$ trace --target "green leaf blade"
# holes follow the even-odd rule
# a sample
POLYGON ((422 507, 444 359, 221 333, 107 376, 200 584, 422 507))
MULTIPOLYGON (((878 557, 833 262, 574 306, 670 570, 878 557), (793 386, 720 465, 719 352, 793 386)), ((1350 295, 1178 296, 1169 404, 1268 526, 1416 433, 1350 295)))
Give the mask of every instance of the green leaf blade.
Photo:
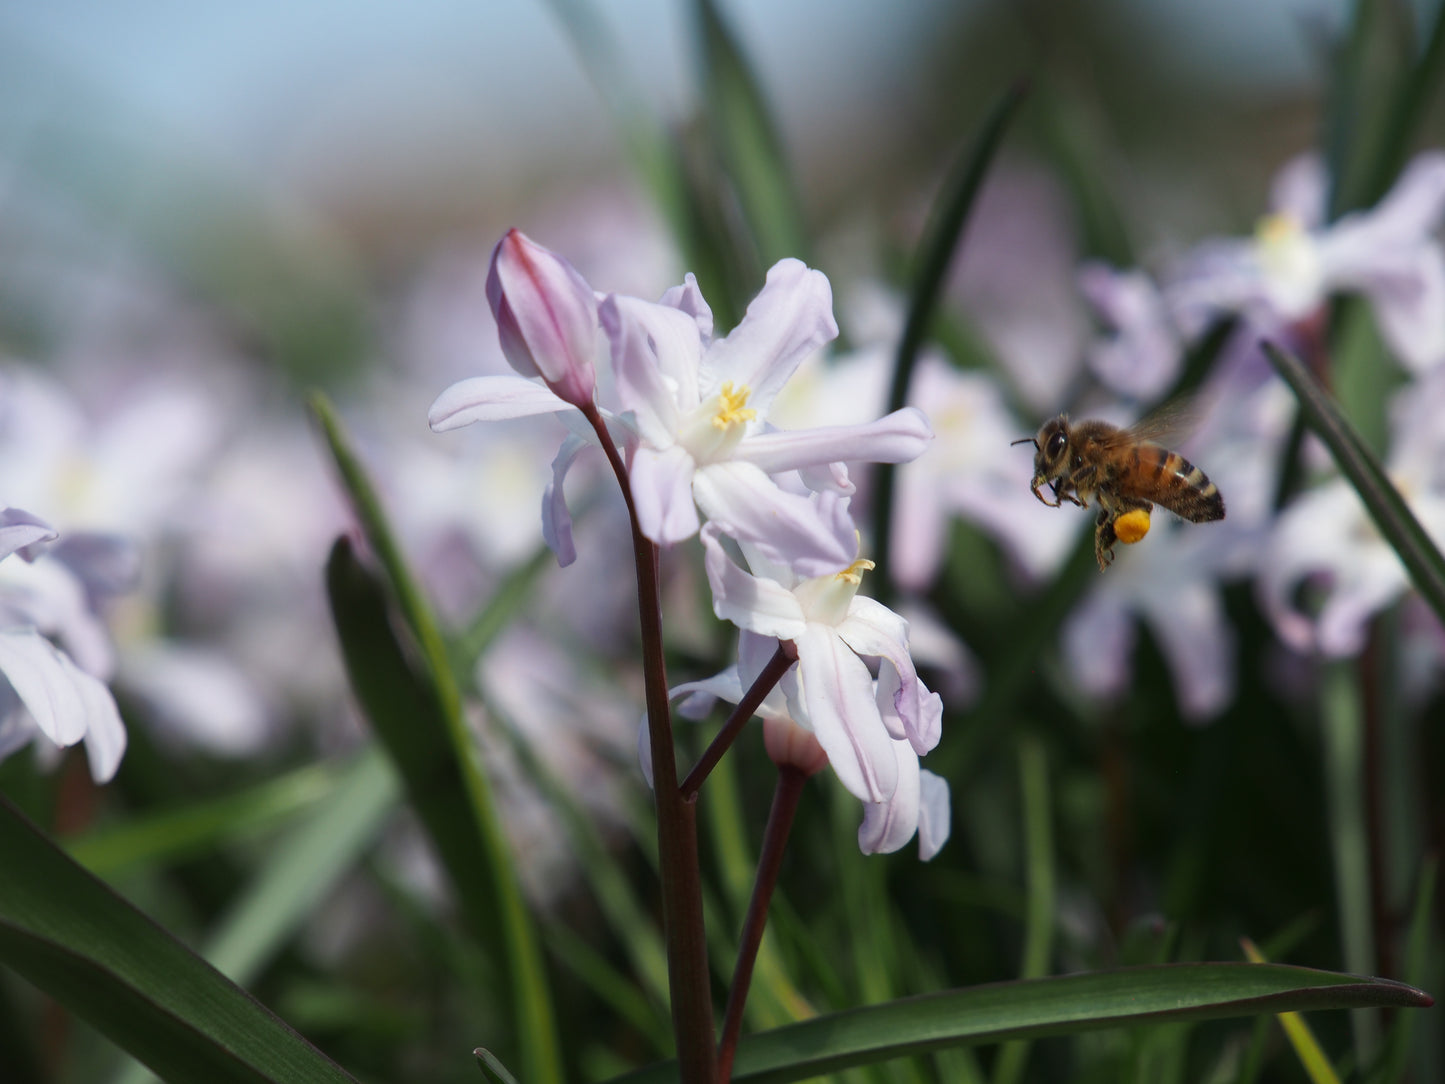
MULTIPOLYGON (((1164 965, 979 986, 917 997, 821 1017, 745 1039, 740 1046, 732 1080, 741 1084, 780 1084, 850 1067, 962 1045, 1040 1038, 1129 1025, 1208 1020, 1265 1013, 1382 1006, 1428 1007, 1434 1000, 1420 990, 1392 981, 1272 964, 1206 963, 1164 965)), ((675 1066, 668 1062, 617 1078, 614 1084, 657 1084, 674 1078, 675 1066)))
POLYGON ((60 1002, 166 1080, 205 1080, 210 1084, 273 1082, 291 1084, 340 1084, 354 1080, 276 1016, 64 854, 5 801, 0 798, 0 855, 7 872, 0 880, 0 961, 60 1002))
POLYGON ((1445 624, 1445 559, 1387 477, 1380 463, 1332 400, 1299 360, 1267 340, 1262 345, 1268 359, 1297 395, 1305 423, 1321 438, 1365 505, 1380 532, 1396 552, 1418 591, 1445 624))

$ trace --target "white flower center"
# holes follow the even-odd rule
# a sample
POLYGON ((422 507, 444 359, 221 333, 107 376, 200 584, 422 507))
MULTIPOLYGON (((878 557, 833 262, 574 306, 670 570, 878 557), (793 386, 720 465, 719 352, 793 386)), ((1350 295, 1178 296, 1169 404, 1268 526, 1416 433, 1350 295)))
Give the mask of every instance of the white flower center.
POLYGON ((1274 303, 1286 318, 1303 317, 1323 300, 1323 272, 1317 243, 1295 217, 1284 213, 1275 213, 1261 219, 1255 230, 1255 246, 1259 265, 1267 281, 1274 303))
POLYGON ((756 419, 758 412, 746 406, 751 390, 747 385, 735 386, 731 380, 723 383, 718 393, 703 402, 683 420, 678 432, 678 439, 699 465, 726 459, 745 435, 748 423, 756 419))
POLYGON ((835 627, 843 621, 862 581, 862 574, 875 568, 875 562, 860 558, 838 573, 805 580, 793 590, 800 603, 807 621, 835 627))

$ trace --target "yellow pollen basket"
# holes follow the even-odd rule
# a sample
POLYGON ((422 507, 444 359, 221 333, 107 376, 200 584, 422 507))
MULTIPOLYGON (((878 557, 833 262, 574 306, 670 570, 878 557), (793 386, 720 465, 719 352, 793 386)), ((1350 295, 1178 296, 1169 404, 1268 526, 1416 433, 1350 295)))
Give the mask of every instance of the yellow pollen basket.
POLYGON ((1126 544, 1134 544, 1143 539, 1149 531, 1151 523, 1150 513, 1141 509, 1134 509, 1123 514, 1114 521, 1113 527, 1118 540, 1126 544))
POLYGON ((856 586, 861 584, 863 573, 873 570, 876 566, 875 561, 859 558, 846 568, 836 574, 836 579, 856 586))
POLYGON ((718 395, 719 407, 711 420, 712 426, 719 430, 726 430, 732 426, 744 424, 757 418, 756 411, 745 406, 752 390, 746 385, 736 388, 732 381, 726 381, 722 385, 718 395))

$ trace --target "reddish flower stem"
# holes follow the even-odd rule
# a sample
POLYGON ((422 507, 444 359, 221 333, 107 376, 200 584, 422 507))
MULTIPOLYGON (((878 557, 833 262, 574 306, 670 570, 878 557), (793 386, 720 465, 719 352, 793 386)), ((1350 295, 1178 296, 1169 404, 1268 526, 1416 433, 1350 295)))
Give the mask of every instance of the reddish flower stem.
POLYGON ((680 1076, 682 1084, 713 1084, 715 1077, 713 1012, 703 912, 694 799, 685 799, 679 789, 663 648, 658 547, 642 534, 630 488, 628 470, 594 403, 580 409, 595 431, 621 487, 630 517, 637 579, 648 725, 658 823, 659 861, 672 1013, 680 1076))
POLYGON ((722 1035, 717 1057, 718 1082, 724 1084, 729 1081, 742 1025, 742 1015, 766 922, 770 901, 777 881, 786 844, 807 776, 802 769, 789 765, 781 765, 763 841, 754 887, 741 935, 738 956, 726 1006, 722 1035))
POLYGON ((740 734, 743 727, 767 695, 798 658, 796 645, 791 641, 780 641, 776 652, 740 701, 713 741, 682 783, 680 790, 685 801, 693 801, 706 778, 740 734))

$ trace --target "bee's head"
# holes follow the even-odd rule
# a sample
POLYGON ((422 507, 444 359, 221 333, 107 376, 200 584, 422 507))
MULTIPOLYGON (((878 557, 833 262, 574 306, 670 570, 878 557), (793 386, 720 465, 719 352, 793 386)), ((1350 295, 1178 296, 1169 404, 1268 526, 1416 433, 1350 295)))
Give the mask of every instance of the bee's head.
POLYGON ((1046 422, 1040 429, 1036 437, 1023 439, 1012 443, 1033 443, 1036 450, 1034 462, 1034 478, 1033 485, 1037 488, 1060 477, 1066 468, 1069 439, 1069 427, 1067 415, 1061 414, 1046 422))

